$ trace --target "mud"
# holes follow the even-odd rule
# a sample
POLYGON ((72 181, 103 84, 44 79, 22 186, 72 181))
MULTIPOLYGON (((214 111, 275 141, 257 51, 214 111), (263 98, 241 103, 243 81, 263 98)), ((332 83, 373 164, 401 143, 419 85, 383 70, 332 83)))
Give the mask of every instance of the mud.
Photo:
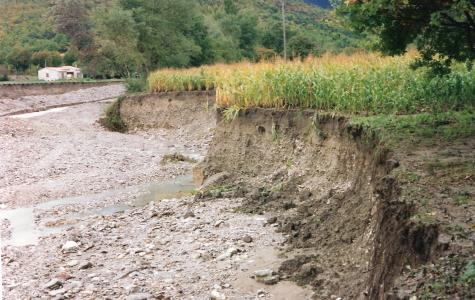
POLYGON ((350 128, 344 118, 321 115, 311 111, 250 109, 240 112, 234 120, 226 121, 218 111, 218 124, 206 160, 194 169, 196 176, 206 178, 226 171, 231 176, 220 185, 231 185, 236 193, 245 195, 245 200, 241 210, 250 213, 270 213, 275 215, 271 222, 276 222, 280 231, 286 235, 290 253, 299 249, 312 250, 297 260, 290 260, 282 265, 281 272, 303 285, 311 284, 317 293, 317 299, 327 299, 333 296, 352 299, 361 297, 374 299, 383 296, 388 290, 404 264, 426 262, 431 256, 438 231, 436 227, 413 228, 410 218, 414 210, 411 204, 399 200, 399 190, 396 182, 389 174, 394 165, 389 159, 389 152, 376 146, 378 141, 363 137, 360 128, 350 128))

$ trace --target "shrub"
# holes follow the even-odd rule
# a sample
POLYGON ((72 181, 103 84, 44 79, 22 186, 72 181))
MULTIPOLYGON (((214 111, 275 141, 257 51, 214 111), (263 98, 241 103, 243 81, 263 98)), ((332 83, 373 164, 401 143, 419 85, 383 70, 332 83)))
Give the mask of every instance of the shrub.
POLYGON ((131 93, 138 93, 147 91, 147 81, 145 78, 141 77, 137 78, 128 78, 126 81, 126 87, 128 92, 131 93))
POLYGON ((124 133, 127 129, 127 126, 121 117, 120 110, 121 105, 123 100, 124 100, 124 97, 120 97, 109 106, 106 109, 105 113, 105 117, 100 120, 101 124, 108 129, 112 131, 120 132, 124 133))

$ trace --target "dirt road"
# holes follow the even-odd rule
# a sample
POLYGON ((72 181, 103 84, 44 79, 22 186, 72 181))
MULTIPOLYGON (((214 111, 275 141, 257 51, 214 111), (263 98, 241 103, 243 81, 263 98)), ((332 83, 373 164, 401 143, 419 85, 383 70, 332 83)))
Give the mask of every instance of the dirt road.
POLYGON ((179 153, 198 160, 205 154, 210 135, 191 141, 181 134, 178 138, 173 130, 122 134, 105 131, 97 122, 107 103, 91 103, 32 114, 0 118, 0 211, 2 242, 2 278, 4 299, 257 299, 306 299, 311 293, 286 281, 269 287, 250 278, 254 271, 276 268, 281 258, 277 257, 277 249, 283 244, 285 237, 275 232, 275 228, 266 221, 269 216, 240 214, 233 212, 240 202, 223 199, 209 202, 194 200, 190 162, 162 162, 165 154, 179 153))

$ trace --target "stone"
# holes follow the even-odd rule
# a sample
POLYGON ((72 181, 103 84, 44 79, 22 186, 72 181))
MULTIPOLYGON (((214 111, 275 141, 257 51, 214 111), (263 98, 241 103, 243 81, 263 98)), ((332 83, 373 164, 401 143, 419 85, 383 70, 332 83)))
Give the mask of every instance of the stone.
POLYGON ((257 277, 262 277, 271 276, 273 274, 273 270, 271 269, 265 269, 261 270, 258 270, 253 272, 253 274, 257 277))
POLYGON ((263 283, 267 285, 274 285, 278 283, 280 278, 279 277, 278 275, 272 275, 274 276, 260 277, 256 277, 256 280, 259 282, 263 283))
POLYGON ((76 266, 79 262, 77 261, 79 260, 70 260, 72 261, 68 261, 67 264, 66 262, 67 266, 72 267, 76 266))
POLYGON ((221 172, 211 176, 204 180, 204 181, 200 188, 202 190, 204 190, 210 187, 218 185, 222 183, 231 176, 230 175, 228 172, 221 172))
POLYGON ((70 253, 75 252, 79 250, 79 244, 73 241, 67 241, 62 247, 62 251, 66 253, 70 253))
POLYGON ((152 298, 152 295, 148 293, 134 293, 136 294, 132 294, 126 297, 126 300, 147 300, 152 298))
POLYGON ((93 267, 93 264, 90 262, 86 262, 82 264, 79 267, 80 270, 83 270, 88 269, 93 267))
POLYGON ((277 221, 277 217, 273 216, 275 217, 270 217, 267 221, 268 224, 275 224, 277 221))
POLYGON ((243 237, 242 240, 246 243, 251 243, 253 240, 251 236, 249 235, 247 235, 243 237))
POLYGON ((236 248, 233 247, 229 248, 224 252, 224 253, 217 257, 217 260, 221 261, 231 257, 239 252, 240 251, 236 248))
POLYGON ((225 300, 226 298, 227 297, 216 290, 213 290, 210 294, 210 300, 225 300))
POLYGON ((67 291, 64 289, 56 289, 58 290, 53 290, 48 292, 49 296, 54 297, 64 294, 67 291))
POLYGON ((51 290, 55 290, 61 288, 63 284, 59 279, 55 278, 49 281, 49 282, 45 284, 43 288, 46 289, 51 290))
POLYGON ((184 218, 194 218, 195 216, 194 212, 190 210, 189 210, 184 214, 184 218))

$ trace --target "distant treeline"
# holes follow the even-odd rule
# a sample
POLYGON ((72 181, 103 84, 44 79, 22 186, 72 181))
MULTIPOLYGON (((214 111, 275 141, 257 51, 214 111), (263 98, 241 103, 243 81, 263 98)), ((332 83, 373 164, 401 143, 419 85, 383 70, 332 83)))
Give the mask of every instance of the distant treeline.
MULTIPOLYGON (((0 77, 6 73, 33 73, 43 66, 79 65, 88 76, 107 78, 136 76, 157 68, 170 67, 187 67, 220 62, 233 62, 245 59, 253 61, 275 57, 283 54, 283 42, 280 5, 274 0, 253 1, 213 0, 61 0, 52 1, 21 0, 11 1, 7 0, 0 21, 0 77)), ((287 1, 288 37, 288 52, 290 57, 302 57, 330 52, 352 51, 360 47, 363 41, 344 28, 332 12, 315 6, 306 4, 301 0, 287 1)), ((324 6, 327 1, 309 1, 324 6)))

